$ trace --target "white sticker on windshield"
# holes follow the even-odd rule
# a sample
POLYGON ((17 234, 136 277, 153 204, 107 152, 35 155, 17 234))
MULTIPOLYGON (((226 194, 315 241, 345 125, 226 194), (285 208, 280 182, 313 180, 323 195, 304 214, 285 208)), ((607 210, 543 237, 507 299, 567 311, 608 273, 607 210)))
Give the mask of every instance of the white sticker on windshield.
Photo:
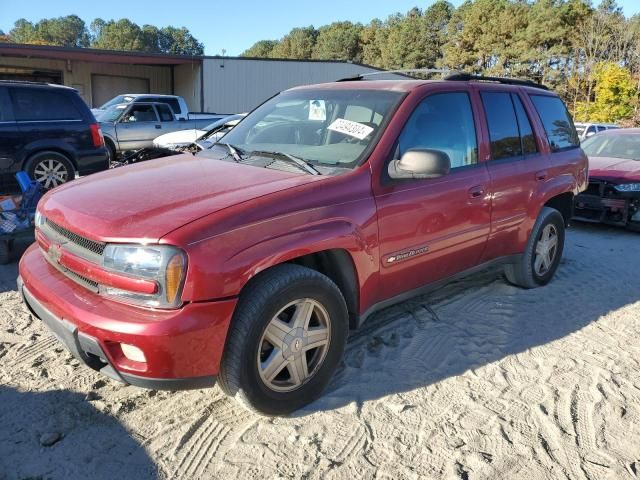
POLYGON ((326 121, 326 106, 324 100, 309 100, 309 114, 308 119, 312 121, 326 121))
POLYGON ((366 138, 374 129, 367 125, 352 121, 344 119, 336 119, 327 129, 348 135, 356 138, 362 140, 366 138))

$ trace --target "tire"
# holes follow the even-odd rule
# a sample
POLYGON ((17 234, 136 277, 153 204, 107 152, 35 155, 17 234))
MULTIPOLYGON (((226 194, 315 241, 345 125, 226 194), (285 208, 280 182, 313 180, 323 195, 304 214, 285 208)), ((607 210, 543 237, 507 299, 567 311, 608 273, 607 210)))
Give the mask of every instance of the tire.
POLYGON ((48 190, 74 179, 75 175, 75 169, 71 161, 65 156, 57 152, 49 151, 43 151, 32 156, 28 161, 26 165, 26 170, 31 178, 41 183, 44 189, 48 190))
POLYGON ((5 265, 9 263, 10 259, 10 249, 9 242, 4 240, 0 240, 0 265, 5 265))
POLYGON ((545 285, 552 279, 560 263, 563 251, 565 235, 565 225, 563 216, 558 210, 544 206, 532 230, 525 252, 517 263, 505 265, 504 272, 507 280, 514 285, 529 289, 545 285), (545 249, 553 245, 553 241, 542 238, 547 235, 555 235, 556 241, 553 251, 549 248, 548 257, 544 256, 545 249))
POLYGON ((284 264, 270 269, 256 277, 242 292, 232 320, 218 378, 219 383, 224 392, 252 412, 270 416, 288 414, 306 405, 319 397, 332 377, 342 357, 348 334, 348 315, 345 301, 338 287, 327 277, 312 269, 290 264, 284 264), (304 350, 313 344, 311 337, 300 338, 300 329, 287 330, 295 325, 299 312, 305 312, 305 307, 310 314, 309 324, 320 325, 305 331, 326 337, 326 345, 304 350), (308 377, 298 384, 296 373, 303 357, 307 368, 308 377), (284 338, 270 344, 274 332, 284 338), (285 364, 283 368, 270 370, 273 365, 285 364), (273 329, 275 321, 283 330, 273 329), (274 377, 270 382, 267 377, 274 377))
POLYGON ((112 168, 112 164, 117 160, 117 156, 116 152, 115 147, 111 141, 111 140, 105 138, 105 146, 107 150, 109 168, 112 168))

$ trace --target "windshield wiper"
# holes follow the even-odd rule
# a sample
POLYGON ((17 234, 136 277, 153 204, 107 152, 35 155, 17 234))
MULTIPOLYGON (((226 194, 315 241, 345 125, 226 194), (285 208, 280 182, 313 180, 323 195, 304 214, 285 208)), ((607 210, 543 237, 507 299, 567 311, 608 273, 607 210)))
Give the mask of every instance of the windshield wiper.
POLYGON ((250 152, 249 156, 264 156, 276 158, 276 157, 282 160, 285 160, 295 164, 303 170, 313 175, 321 175, 321 172, 316 169, 311 163, 301 158, 292 155, 287 153, 274 151, 263 151, 258 150, 250 152))
POLYGON ((228 150, 231 155, 237 163, 241 163, 244 159, 242 155, 244 152, 239 148, 231 144, 227 143, 219 142, 214 143, 214 145, 226 146, 228 150))

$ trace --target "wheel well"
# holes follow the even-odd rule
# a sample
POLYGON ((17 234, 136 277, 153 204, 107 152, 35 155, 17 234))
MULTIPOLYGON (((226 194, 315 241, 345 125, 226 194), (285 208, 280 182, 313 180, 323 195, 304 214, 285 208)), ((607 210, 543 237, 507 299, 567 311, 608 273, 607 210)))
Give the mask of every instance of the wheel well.
POLYGON ((570 220, 573 216, 574 200, 574 195, 570 192, 566 192, 549 199, 545 204, 545 206, 558 210, 562 215, 564 219, 566 225, 568 225, 570 220))
POLYGON ((338 287, 342 293, 346 303, 349 315, 349 325, 352 329, 357 327, 358 310, 359 300, 359 291, 356 270, 351 257, 347 251, 342 249, 332 249, 314 253, 293 259, 288 262, 306 267, 317 271, 329 277, 338 287))

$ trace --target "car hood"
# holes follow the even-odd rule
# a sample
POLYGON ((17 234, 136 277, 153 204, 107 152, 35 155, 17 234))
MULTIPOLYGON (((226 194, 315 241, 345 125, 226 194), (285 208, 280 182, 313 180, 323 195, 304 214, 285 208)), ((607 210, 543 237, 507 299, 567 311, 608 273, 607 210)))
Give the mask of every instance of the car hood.
POLYGON ((595 157, 593 156, 589 158, 589 171, 590 177, 617 182, 636 181, 640 181, 640 160, 634 160, 609 157, 595 157))
POLYGON ((197 219, 234 205, 246 202, 272 193, 323 179, 323 177, 264 168, 184 154, 154 160, 102 172, 63 185, 45 195, 38 207, 48 219, 69 230, 94 240, 106 242, 154 242, 170 232, 197 219))
POLYGON ((183 130, 167 133, 155 138, 154 144, 159 145, 175 144, 192 143, 206 132, 205 130, 195 129, 189 129, 187 130, 183 130))

